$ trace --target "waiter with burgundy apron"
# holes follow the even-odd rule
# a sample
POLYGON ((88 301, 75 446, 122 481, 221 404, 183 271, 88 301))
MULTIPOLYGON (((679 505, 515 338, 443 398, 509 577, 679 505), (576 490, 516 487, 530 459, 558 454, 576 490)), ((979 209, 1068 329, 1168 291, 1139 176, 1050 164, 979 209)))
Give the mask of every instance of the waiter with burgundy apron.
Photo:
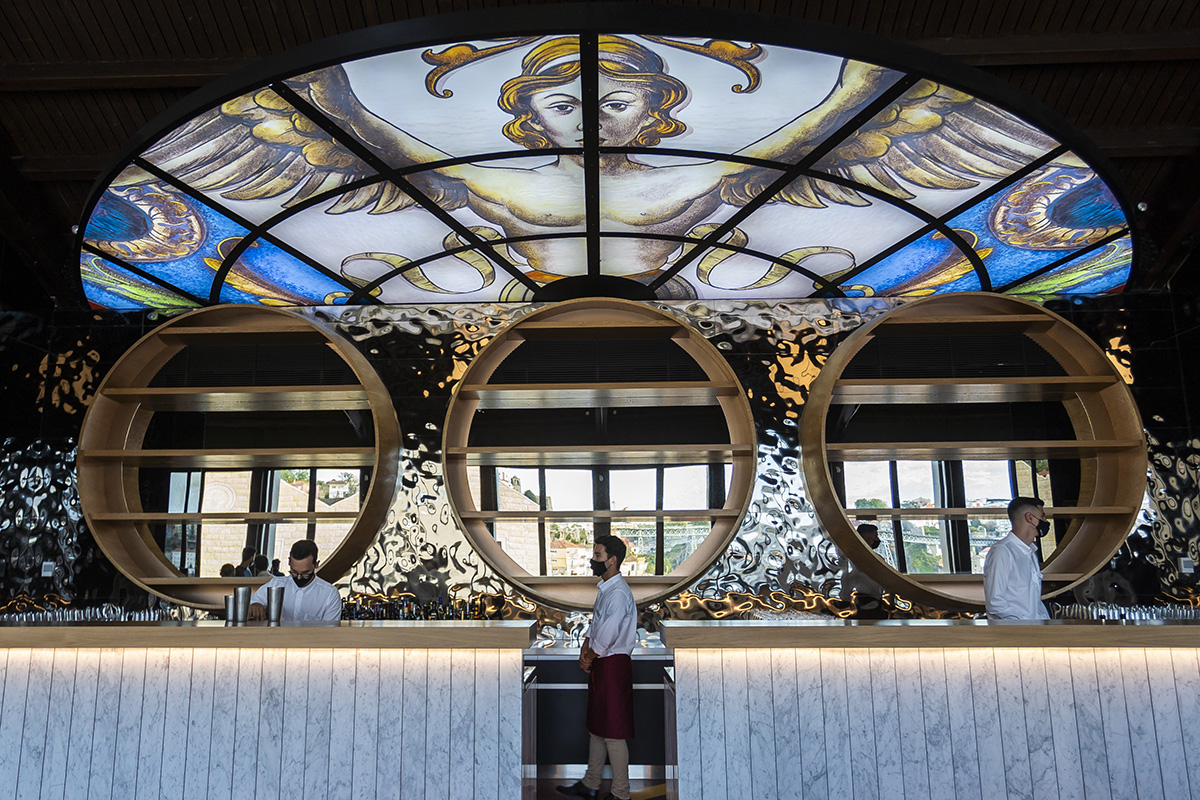
POLYGON ((591 564, 594 573, 601 578, 589 633, 580 654, 580 667, 590 674, 586 724, 590 735, 588 770, 582 780, 570 786, 557 786, 559 794, 598 800, 601 775, 606 760, 611 764, 613 778, 610 792, 603 797, 624 800, 630 799, 628 770, 629 756, 626 740, 633 737, 633 688, 631 655, 636 638, 637 614, 632 592, 618 570, 627 552, 625 544, 619 537, 609 535, 596 538, 591 564))

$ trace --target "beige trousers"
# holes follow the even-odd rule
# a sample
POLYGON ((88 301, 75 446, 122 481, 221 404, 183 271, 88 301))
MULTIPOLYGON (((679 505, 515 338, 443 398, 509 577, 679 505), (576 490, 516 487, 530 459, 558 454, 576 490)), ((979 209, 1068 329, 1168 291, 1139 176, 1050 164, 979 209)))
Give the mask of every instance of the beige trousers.
POLYGON ((629 781, 629 755, 626 740, 602 738, 589 733, 590 739, 588 768, 582 781, 584 786, 594 790, 600 787, 602 770, 606 761, 611 765, 613 777, 611 787, 611 793, 616 798, 627 800, 631 795, 629 781))

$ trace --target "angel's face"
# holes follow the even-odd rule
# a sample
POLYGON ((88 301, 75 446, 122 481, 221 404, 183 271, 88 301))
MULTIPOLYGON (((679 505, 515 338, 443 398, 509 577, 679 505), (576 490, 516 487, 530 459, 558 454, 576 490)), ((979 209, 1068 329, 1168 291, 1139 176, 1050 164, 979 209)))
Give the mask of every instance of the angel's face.
MULTIPOLYGON (((651 121, 647 91, 636 85, 614 80, 602 74, 598 77, 599 111, 599 142, 600 146, 619 147, 629 145, 651 121)), ((534 123, 556 147, 580 147, 583 143, 581 84, 577 81, 537 92, 530 97, 530 105, 535 113, 534 123)))

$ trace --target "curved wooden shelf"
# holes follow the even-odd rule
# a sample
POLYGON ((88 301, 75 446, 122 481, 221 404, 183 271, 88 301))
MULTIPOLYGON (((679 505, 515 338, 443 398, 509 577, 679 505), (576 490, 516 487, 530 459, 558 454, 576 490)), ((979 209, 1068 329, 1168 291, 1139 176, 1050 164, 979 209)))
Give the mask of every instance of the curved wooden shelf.
POLYGON ((120 403, 134 403, 155 411, 201 411, 205 412, 286 411, 298 409, 317 411, 370 410, 369 396, 362 387, 357 385, 345 386, 331 385, 305 387, 289 386, 129 388, 109 388, 104 390, 104 396, 120 403))
POLYGON ((736 518, 740 513, 737 509, 720 508, 716 509, 682 510, 642 510, 636 511, 620 510, 564 511, 491 511, 463 510, 458 513, 462 520, 502 521, 551 520, 590 520, 599 519, 614 520, 637 519, 662 519, 666 521, 696 521, 723 518, 736 518))
MULTIPOLYGON (((932 518, 1007 518, 1006 509, 1002 507, 970 507, 940 508, 881 508, 845 509, 846 515, 852 519, 899 518, 927 519, 932 518)), ((1101 516, 1125 516, 1131 513, 1136 513, 1136 508, 1118 506, 1074 507, 1056 507, 1046 506, 1043 510, 1049 518, 1101 516)))
POLYGON ((634 447, 620 445, 602 446, 566 446, 519 449, 508 447, 450 447, 445 450, 446 458, 464 461, 468 466, 549 467, 620 465, 624 466, 679 465, 732 461, 752 457, 755 452, 754 445, 645 445, 634 447))
POLYGON ((678 591, 704 572, 723 553, 745 513, 753 483, 756 449, 755 429, 748 401, 726 359, 698 331, 650 306, 632 301, 593 298, 565 302, 542 308, 500 332, 476 358, 455 390, 448 412, 443 443, 446 483, 453 511, 475 549, 495 571, 535 599, 555 607, 573 609, 590 608, 595 592, 595 577, 534 576, 515 562, 489 533, 486 524, 508 520, 625 519, 712 520, 709 536, 674 572, 664 576, 635 576, 629 580, 637 602, 644 605, 678 591), (660 466, 716 463, 733 465, 724 508, 675 511, 610 511, 496 512, 475 509, 467 468, 481 466, 536 467, 660 466), (709 406, 720 408, 729 432, 729 443, 497 447, 467 446, 476 411, 487 409, 534 409, 551 405, 558 407, 608 407, 615 408, 709 406), (526 340, 622 339, 669 337, 701 367, 708 380, 601 383, 492 384, 488 381, 503 361, 526 340))
POLYGON ((79 458, 103 462, 120 462, 129 466, 152 467, 228 469, 249 469, 258 467, 281 468, 305 468, 310 467, 327 468, 372 466, 375 462, 376 449, 368 447, 353 448, 288 448, 222 449, 80 450, 79 458))
POLYGON ((1010 440, 980 441, 860 443, 828 443, 825 449, 832 461, 925 460, 949 459, 964 460, 1078 458, 1093 457, 1102 453, 1118 452, 1134 449, 1144 449, 1144 442, 1136 439, 1113 440, 1014 441, 1010 440))
POLYGON ((93 522, 104 523, 182 524, 187 523, 270 523, 320 521, 338 521, 351 520, 358 517, 358 511, 297 511, 293 512, 228 512, 160 513, 146 512, 104 513, 93 514, 93 522))
POLYGON ((480 410, 526 408, 542 405, 552 405, 559 408, 602 407, 614 408, 671 406, 718 406, 720 398, 733 396, 741 390, 734 384, 725 383, 677 381, 671 382, 589 383, 567 384, 488 384, 463 386, 459 396, 464 399, 476 399, 480 410))
POLYGON ((1028 301, 982 292, 930 296, 898 307, 843 339, 812 385, 801 423, 802 467, 816 513, 835 544, 863 571, 886 589, 926 605, 976 611, 983 608, 982 576, 905 574, 896 572, 861 540, 850 520, 1004 518, 1005 509, 944 508, 912 509, 844 509, 837 497, 829 467, 830 462, 913 460, 1076 459, 1081 462, 1080 496, 1075 506, 1046 509, 1049 516, 1071 520, 1043 568, 1047 596, 1069 590, 1109 562, 1135 522, 1145 489, 1146 447, 1140 419, 1127 386, 1105 354, 1080 331, 1060 317, 1028 301), (839 405, 898 403, 939 404, 985 403, 1062 402, 1076 439, 1049 441, 987 441, 828 442, 825 436, 830 408, 839 405), (957 335, 1007 333, 1027 336, 1053 358, 1066 374, 1052 377, 1011 377, 846 379, 841 376, 869 340, 892 333, 957 335))
POLYGON ((366 550, 384 524, 398 482, 400 433, 390 394, 370 364, 352 343, 291 311, 255 305, 226 305, 194 311, 169 320, 138 341, 106 375, 84 418, 78 452, 79 493, 85 519, 109 561, 136 584, 174 603, 218 610, 229 587, 262 581, 182 576, 159 549, 151 525, 191 523, 240 524, 283 522, 348 522, 348 532, 336 550, 321 553, 320 575, 331 582, 346 574, 366 550), (174 514, 143 509, 138 474, 144 468, 240 470, 292 468, 372 468, 372 478, 357 512, 237 512, 174 514), (174 449, 142 449, 154 413, 165 411, 196 411, 216 413, 317 411, 370 410, 374 435, 372 447, 325 447, 174 449), (152 387, 153 379, 182 349, 193 346, 275 343, 318 343, 331 349, 346 363, 358 384, 322 385, 152 387))
POLYGON ((1050 376, 1044 377, 983 378, 971 379, 839 379, 834 386, 831 404, 873 404, 994 403, 1062 401, 1072 398, 1081 392, 1100 390, 1112 385, 1119 379, 1115 376, 1050 376))

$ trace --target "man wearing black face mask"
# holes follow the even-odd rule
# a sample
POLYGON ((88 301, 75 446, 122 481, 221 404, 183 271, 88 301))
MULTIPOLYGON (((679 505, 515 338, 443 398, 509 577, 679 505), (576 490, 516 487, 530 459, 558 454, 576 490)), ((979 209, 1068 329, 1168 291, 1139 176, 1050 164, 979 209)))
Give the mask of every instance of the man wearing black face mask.
POLYGON ((991 546, 985 559, 984 572, 984 587, 988 619, 1041 620, 1050 618, 1041 600, 1042 576, 1039 565, 1037 540, 1049 532, 1050 524, 1046 517, 1042 500, 1018 496, 1009 503, 1007 511, 1012 527, 1012 532, 991 546))
POLYGON ((267 590, 271 587, 284 586, 281 614, 281 623, 293 623, 317 621, 334 622, 340 620, 342 604, 337 588, 315 575, 319 565, 317 544, 309 540, 299 540, 292 546, 289 558, 289 574, 273 578, 256 590, 251 599, 249 617, 252 621, 266 619, 267 590))
POLYGON ((626 552, 625 543, 617 537, 609 535, 596 538, 591 564, 594 574, 601 578, 589 633, 580 654, 580 667, 590 675, 586 724, 590 737, 588 770, 582 780, 572 785, 556 787, 559 794, 590 799, 598 798, 602 770, 607 759, 612 771, 611 791, 604 797, 626 800, 630 797, 628 740, 633 737, 632 652, 636 639, 637 612, 632 592, 618 570, 626 552))

